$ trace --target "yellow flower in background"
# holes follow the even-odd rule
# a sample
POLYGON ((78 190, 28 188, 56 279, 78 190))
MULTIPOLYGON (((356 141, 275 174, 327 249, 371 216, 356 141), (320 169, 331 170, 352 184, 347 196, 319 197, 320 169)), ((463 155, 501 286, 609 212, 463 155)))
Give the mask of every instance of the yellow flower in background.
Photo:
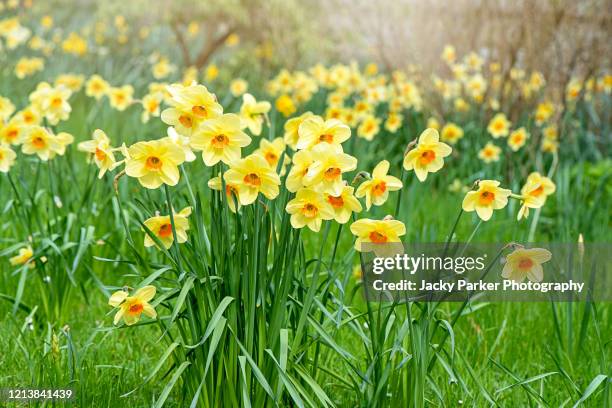
POLYGON ((539 104, 536 109, 535 116, 535 123, 539 126, 546 122, 554 113, 554 105, 550 101, 546 101, 539 104))
MULTIPOLYGON (((171 247, 174 241, 174 236, 172 230, 172 221, 169 215, 163 216, 155 216, 148 219, 143 223, 162 244, 167 250, 171 247)), ((178 213, 173 212, 174 224, 178 244, 187 242, 187 232, 189 229, 189 224, 188 217, 191 215, 192 209, 191 207, 186 207, 178 213)), ((148 233, 145 233, 144 240, 144 246, 147 247, 156 246, 155 242, 148 233)))
POLYGON ((441 55, 442 60, 444 60, 449 65, 455 62, 456 58, 456 52, 454 46, 450 45, 446 45, 443 50, 442 54, 441 55))
POLYGON ((478 183, 478 190, 468 192, 463 200, 462 207, 464 211, 469 212, 475 211, 483 221, 488 221, 491 217, 494 210, 502 209, 507 205, 511 190, 500 188, 500 182, 493 180, 483 180, 478 183))
POLYGON ((259 148, 253 152, 262 156, 268 163, 273 169, 276 169, 282 157, 283 165, 282 163, 281 175, 283 175, 285 167, 289 164, 291 160, 289 156, 284 153, 286 145, 283 138, 279 137, 271 141, 265 139, 261 139, 260 143, 259 148))
POLYGON ((267 114, 271 107, 270 103, 266 101, 262 101, 258 102, 251 94, 247 93, 243 95, 243 102, 240 111, 240 115, 243 122, 243 127, 247 127, 252 134, 256 136, 260 136, 262 129, 262 125, 267 114))
POLYGON ((404 158, 403 165, 406 170, 414 170, 417 177, 421 182, 426 180, 428 173, 433 173, 438 171, 444 166, 444 157, 449 156, 452 152, 452 148, 448 145, 439 141, 439 133, 434 129, 426 129, 419 137, 416 147, 408 152, 404 158))
POLYGON ((248 89, 248 82, 241 78, 233 79, 230 83, 230 90, 231 94, 235 97, 238 97, 244 94, 248 89))
POLYGON ((185 155, 182 149, 175 144, 167 140, 152 140, 154 141, 138 142, 129 147, 126 162, 125 170, 127 175, 138 179, 141 185, 149 189, 158 189, 163 183, 173 187, 179 182, 180 176, 178 166, 185 161, 185 155))
POLYGON ((470 105, 462 98, 456 98, 454 101, 454 108, 459 112, 465 112, 469 111, 470 105))
POLYGON ((13 120, 20 122, 27 126, 38 125, 42 122, 42 116, 38 111, 36 107, 31 105, 26 107, 14 115, 13 120))
POLYGON ((581 81, 575 78, 572 78, 567 85, 566 90, 566 99, 569 101, 575 101, 579 96, 582 91, 582 87, 583 85, 581 81))
POLYGON ((9 122, 3 125, 0 121, 0 143, 18 145, 21 141, 22 136, 23 132, 27 130, 27 126, 15 118, 12 118, 9 122))
POLYGON ((501 148, 490 142, 487 142, 485 146, 479 151, 478 156, 482 161, 486 163, 497 162, 500 158, 501 148))
POLYGON ((33 254, 34 256, 33 250, 31 246, 28 246, 23 248, 19 249, 18 254, 14 256, 9 259, 9 263, 13 266, 25 265, 27 264, 29 268, 35 268, 35 263, 33 259, 33 254))
POLYGON ((545 127, 543 130, 543 135, 546 140, 553 140, 551 141, 557 140, 558 136, 558 130, 556 126, 557 125, 552 125, 545 127))
POLYGON ((83 56, 87 51, 87 44, 86 40, 75 32, 71 32, 68 36, 62 43, 62 48, 64 52, 77 55, 78 56, 83 56))
POLYGON ((13 103, 8 98, 0 96, 0 124, 8 119, 15 110, 15 107, 13 103))
POLYGON ((241 148, 249 145, 251 141, 250 137, 241 130, 241 118, 235 114, 224 114, 215 118, 203 122, 202 125, 193 132, 190 143, 195 150, 202 151, 202 156, 204 163, 208 166, 212 166, 216 164, 220 161, 224 163, 229 164, 241 157, 241 148))
POLYGON ((525 145, 526 142, 529 137, 529 135, 524 127, 520 127, 522 128, 517 129, 510 133, 508 140, 508 145, 514 152, 518 151, 521 147, 525 145))
POLYGON ((176 70, 176 66, 172 65, 166 57, 161 57, 158 62, 153 65, 151 69, 153 77, 156 79, 161 79, 165 78, 169 75, 176 70))
POLYGON ((53 17, 48 15, 46 15, 41 18, 40 23, 43 28, 48 29, 52 27, 53 25, 53 17))
MULTIPOLYGON (((231 184, 225 183, 225 189, 226 197, 230 210, 235 213, 241 206, 238 194, 239 194, 237 186, 231 184)), ((214 190, 221 191, 223 183, 220 176, 212 177, 208 182, 208 187, 214 190)))
POLYGON ((92 140, 81 142, 77 145, 77 150, 90 153, 96 165, 99 169, 98 178, 102 178, 106 172, 115 168, 118 163, 116 162, 110 140, 103 130, 97 129, 93 132, 92 140))
POLYGON ((374 63, 370 63, 366 65, 364 71, 365 75, 369 76, 373 76, 377 75, 378 71, 378 66, 374 63))
POLYGON ((315 160, 313 164, 309 166, 308 170, 303 179, 305 186, 310 187, 327 194, 337 195, 341 194, 344 186, 342 174, 356 169, 357 165, 357 159, 343 152, 341 145, 318 144, 311 149, 312 154, 315 160))
POLYGON ((405 226, 401 221, 390 219, 377 220, 367 219, 361 219, 351 224, 350 229, 353 235, 357 237, 354 248, 360 252, 366 248, 362 248, 362 244, 366 243, 379 244, 384 244, 397 242, 401 242, 400 237, 406 234, 405 226))
POLYGON ((483 60, 479 55, 474 52, 470 53, 464 57, 464 61, 467 66, 472 70, 473 70, 477 71, 481 69, 483 64, 483 60))
POLYGON ((109 300, 108 304, 111 306, 119 309, 114 317, 114 324, 117 325, 122 318, 127 326, 132 325, 139 321, 143 313, 147 316, 153 319, 156 318, 157 314, 150 302, 156 294, 156 288, 153 286, 146 286, 139 289, 131 296, 128 296, 128 292, 122 290, 113 293, 109 300))
POLYGON ((72 92, 78 92, 82 87, 85 79, 83 75, 67 74, 61 74, 56 78, 54 82, 54 86, 57 87, 63 86, 68 89, 72 92))
POLYGON ((504 113, 497 113, 490 121, 487 128, 488 131, 494 139, 495 138, 504 137, 508 135, 511 124, 507 119, 504 113))
POLYGON ((292 118, 286 121, 284 125, 284 135, 283 137, 286 144, 293 150, 297 150, 297 146, 299 139, 299 133, 298 131, 301 124, 307 119, 313 116, 313 113, 308 111, 297 117, 292 118))
POLYGON ((228 185, 236 186, 238 193, 238 198, 241 205, 247 205, 251 204, 256 200, 259 193, 263 194, 268 199, 274 199, 279 193, 280 177, 262 156, 256 154, 252 154, 243 159, 232 162, 229 169, 224 173, 224 179, 228 185))
POLYGON ((168 103, 172 106, 162 111, 161 116, 162 121, 171 126, 175 127, 177 132, 185 136, 189 136, 205 121, 209 119, 215 118, 223 114, 223 107, 218 103, 215 95, 209 92, 205 86, 201 85, 196 85, 184 86, 179 84, 175 84, 168 87, 171 97, 168 103))
POLYGON ((456 144, 459 140, 463 138, 464 132, 462 128, 451 122, 449 122, 442 128, 441 132, 440 137, 442 141, 450 143, 452 145, 456 144))
POLYGON ((43 161, 47 161, 62 150, 62 146, 59 140, 46 129, 40 126, 33 126, 28 129, 22 137, 22 151, 24 154, 31 155, 36 154, 43 161))
POLYGON ((466 89, 472 97, 474 99, 478 102, 482 102, 482 98, 487 88, 487 84, 484 78, 481 74, 476 74, 469 78, 465 85, 466 89))
POLYGON ((211 64, 206 68, 205 73, 205 79, 207 82, 211 82, 215 80, 219 74, 219 70, 218 68, 215 64, 211 64))
POLYGON ((362 211, 362 207, 359 201, 354 195, 354 188, 350 186, 345 185, 341 194, 336 196, 328 194, 325 195, 327 201, 333 209, 334 213, 334 220, 340 224, 345 224, 350 218, 353 212, 358 213, 362 211))
POLYGON ((152 94, 148 94, 143 97, 141 103, 143 107, 143 111, 141 115, 141 119, 142 123, 147 123, 151 117, 160 117, 160 106, 164 96, 160 93, 154 93, 152 94))
POLYGON ((229 47, 233 47, 239 44, 240 42, 240 37, 238 34, 234 33, 233 33, 229 35, 225 41, 225 45, 226 45, 229 47))
POLYGON ((551 251, 541 248, 534 248, 530 249, 522 248, 518 248, 506 257, 504 267, 502 271, 502 277, 517 282, 523 282, 527 278, 532 282, 541 282, 543 279, 543 271, 542 264, 548 262, 552 257, 551 251))
POLYGON ((340 145, 344 142, 349 139, 351 135, 351 131, 349 127, 340 121, 336 119, 323 120, 320 116, 314 116, 310 115, 302 121, 298 128, 298 140, 296 146, 298 150, 310 148, 319 144, 332 145, 340 145))
POLYGON ((300 150, 295 153, 292 159, 293 164, 286 179, 286 186, 288 191, 295 192, 300 188, 305 186, 304 182, 304 178, 308 172, 310 166, 314 163, 315 159, 311 151, 309 150, 300 150))
POLYGON ((38 57, 28 58, 23 57, 19 60, 15 66, 14 73, 17 78, 22 79, 44 69, 44 60, 38 57))
POLYGON ((198 70, 197 68, 193 66, 188 66, 190 67, 185 68, 182 78, 181 83, 184 86, 189 86, 193 84, 198 82, 198 70))
POLYGON ((381 120, 373 115, 367 115, 363 120, 359 126, 357 130, 357 135, 369 141, 373 140, 374 137, 379 133, 380 129, 380 124, 381 120))
POLYGON ((125 85, 120 87, 113 87, 109 89, 107 94, 109 98, 111 107, 115 108, 119 111, 124 111, 127 107, 131 105, 133 101, 133 96, 134 90, 131 85, 125 85))
POLYGON ((427 123, 426 127, 428 128, 432 128, 436 130, 440 130, 440 125, 439 121, 435 118, 434 117, 430 117, 427 121, 427 123))
POLYGON ((8 172, 15 162, 16 154, 9 146, 4 144, 0 144, 0 172, 4 173, 8 173, 8 172))
POLYGON ((391 133, 396 133, 398 129, 402 126, 402 115, 398 113, 390 113, 387 118, 384 124, 385 129, 391 133))
POLYGON ((67 120, 72 110, 72 109, 68 101, 71 95, 71 91, 63 86, 55 87, 51 87, 47 82, 42 82, 37 87, 35 91, 30 94, 29 98, 33 106, 48 120, 51 125, 55 125, 61 121, 67 120))
POLYGON ((334 211, 331 205, 328 203, 323 194, 319 193, 314 190, 308 188, 304 188, 297 191, 296 197, 287 203, 286 210, 291 216, 290 220, 292 227, 298 229, 306 226, 310 229, 315 232, 319 231, 323 220, 330 220, 334 218, 334 211))
POLYGON ((548 139, 543 139, 541 145, 542 151, 544 152, 551 153, 555 153, 558 151, 559 145, 557 141, 548 139))
POLYGON ((366 200, 366 208, 369 210, 372 205, 380 206, 386 202, 390 191, 396 191, 401 189, 403 185, 402 181, 395 177, 387 174, 389 170, 390 164, 386 159, 377 164, 372 173, 372 178, 363 182, 358 188, 355 195, 359 198, 365 196, 366 200))
POLYGON ((292 98, 289 95, 283 94, 276 99, 275 104, 276 110, 281 113, 284 117, 288 117, 294 113, 295 113, 296 109, 295 103, 294 103, 292 98))
POLYGON ((85 92, 87 96, 93 97, 97 100, 100 100, 103 96, 107 95, 111 88, 108 82, 104 80, 101 76, 97 75, 92 75, 87 81, 85 85, 85 92))

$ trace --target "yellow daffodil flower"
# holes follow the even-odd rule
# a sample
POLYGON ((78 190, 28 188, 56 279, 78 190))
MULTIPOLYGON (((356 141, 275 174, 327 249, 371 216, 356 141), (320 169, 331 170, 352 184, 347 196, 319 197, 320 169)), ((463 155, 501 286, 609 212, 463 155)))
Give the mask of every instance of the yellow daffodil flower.
POLYGON ((315 232, 319 231, 323 220, 329 220, 334 218, 334 211, 329 202, 325 199, 324 195, 308 188, 303 188, 297 191, 296 197, 287 203, 286 210, 291 216, 290 220, 292 227, 298 229, 306 226, 310 229, 315 232))
POLYGON ((500 158, 501 148, 490 142, 486 142, 488 143, 479 151, 478 156, 483 162, 488 163, 499 161, 500 158))
POLYGON ((527 278, 533 282, 541 282, 543 279, 543 271, 542 264, 549 261, 552 257, 551 251, 541 248, 525 249, 527 248, 518 248, 506 257, 504 268, 502 271, 502 277, 517 282, 523 282, 527 278))
POLYGON ((238 193, 238 198, 241 205, 247 205, 251 204, 256 200, 259 193, 262 193, 267 199, 274 199, 279 193, 280 177, 262 156, 257 154, 253 154, 241 159, 235 161, 230 164, 230 169, 225 172, 224 179, 227 184, 237 187, 238 193))
POLYGON ((101 76, 97 75, 92 75, 87 81, 85 85, 85 91, 86 95, 94 98, 99 101, 103 96, 107 95, 111 87, 108 82, 104 80, 101 76))
POLYGON ((230 90, 231 94, 235 97, 239 97, 245 93, 248 89, 248 82, 241 78, 233 79, 230 83, 230 90))
POLYGON ((349 127, 336 119, 323 120, 320 116, 310 116, 301 122, 298 129, 298 140, 296 146, 298 150, 310 148, 321 143, 325 143, 331 145, 339 145, 349 139, 351 135, 351 131, 349 127))
POLYGON ((192 148, 198 151, 202 151, 202 157, 205 165, 212 166, 216 164, 220 161, 224 163, 229 164, 233 161, 240 159, 241 155, 241 148, 249 145, 252 139, 241 130, 241 121, 239 116, 234 114, 224 114, 215 118, 206 121, 192 133, 190 144, 192 148))
MULTIPOLYGON (((225 183, 225 189, 226 197, 230 210, 235 213, 241 206, 238 196, 239 192, 237 186, 231 184, 225 183)), ((208 187, 214 190, 221 191, 222 189, 222 181, 220 176, 212 177, 208 182, 208 187)))
POLYGON ((493 211, 504 208, 507 204, 511 191, 507 189, 499 188, 500 182, 493 180, 483 180, 478 183, 478 190, 468 192, 463 200, 462 207, 464 211, 469 212, 475 211, 483 221, 487 221, 491 218, 493 211))
POLYGON ((458 126, 452 122, 448 122, 442 129, 440 135, 441 140, 449 143, 452 145, 456 144, 464 135, 464 131, 458 126))
POLYGON ((215 95, 208 91, 205 86, 196 84, 185 86, 179 84, 175 84, 168 87, 171 97, 167 102, 172 106, 164 110, 161 114, 162 121, 171 126, 175 127, 177 132, 185 136, 191 136, 194 131, 205 121, 222 115, 223 111, 222 106, 218 103, 215 95))
POLYGON ((442 168, 444 164, 443 158, 449 156, 452 152, 452 148, 448 145, 439 141, 439 133, 434 129, 426 129, 419 137, 416 147, 408 152, 404 158, 403 165, 406 170, 414 170, 417 177, 421 182, 426 180, 428 173, 432 173, 436 172, 442 168))
POLYGON ((106 172, 115 168, 119 163, 116 162, 112 147, 110 143, 110 140, 103 130, 96 129, 93 134, 92 140, 85 141, 78 144, 77 149, 84 152, 90 153, 94 162, 99 169, 98 178, 102 178, 106 172))
POLYGON ((3 125, 0 121, 0 143, 18 145, 21 141, 23 133, 27 130, 27 126, 19 120, 12 118, 9 122, 3 125))
POLYGON ((356 192, 357 198, 366 196, 366 208, 369 210, 372 205, 380 206, 386 202, 390 191, 395 191, 401 189, 403 185, 401 180, 395 177, 387 175, 390 165, 390 164, 387 160, 383 160, 375 167, 372 173, 372 178, 363 182, 358 188, 356 192))
POLYGON ((13 165, 15 161, 16 154, 8 145, 4 144, 0 144, 0 172, 8 173, 10 169, 13 165))
POLYGON ((504 137, 508 135, 511 124, 507 119, 504 113, 497 113, 490 121, 487 128, 488 131, 494 139, 495 138, 504 137))
POLYGON ((33 250, 31 246, 28 246, 24 248, 20 248, 17 255, 9 259, 9 262, 12 266, 25 265, 27 264, 29 268, 35 268, 35 263, 32 258, 33 258, 33 250))
POLYGON ((151 93, 153 94, 148 94, 143 97, 141 102, 143 109, 141 116, 142 123, 147 123, 151 117, 160 117, 160 106, 164 96, 160 93, 151 93))
POLYGON ((125 291, 118 291, 112 294, 108 303, 111 306, 119 309, 115 315, 114 320, 114 324, 117 325, 122 318, 127 325, 133 325, 139 321, 143 313, 147 316, 153 319, 157 317, 157 313, 153 307, 149 302, 152 300, 156 293, 156 288, 150 285, 139 289, 131 296, 125 291))
POLYGON ((31 126, 22 138, 22 151, 24 154, 31 155, 36 154, 43 161, 47 161, 50 159, 56 154, 62 151, 63 147, 59 140, 46 129, 40 126, 31 126))
POLYGON ((357 130, 357 135, 360 137, 370 141, 379 133, 380 129, 380 124, 381 120, 372 115, 367 115, 363 120, 359 126, 357 130))
POLYGON ((287 145, 293 150, 297 150, 297 146, 299 139, 299 135, 298 131, 301 124, 307 119, 313 116, 313 112, 306 112, 301 115, 297 117, 292 118, 286 121, 284 125, 284 140, 287 145))
POLYGON ((163 183, 173 187, 179 182, 180 176, 178 166, 185 161, 185 155, 182 149, 177 145, 166 140, 154 140, 152 141, 139 142, 129 147, 125 170, 128 176, 137 178, 142 186, 151 189, 158 189, 163 183))
MULTIPOLYGON (((157 237, 166 249, 171 248, 174 238, 170 216, 166 215, 167 216, 155 216, 144 221, 144 225, 157 237)), ((191 207, 186 207, 178 213, 173 213, 174 223, 178 244, 183 243, 187 241, 187 232, 189 229, 189 224, 188 217, 191 215, 192 209, 191 207)), ((155 242, 149 235, 145 233, 144 242, 144 246, 147 247, 156 246, 155 242)))
POLYGON ((525 145, 526 142, 529 137, 529 135, 524 127, 520 127, 522 128, 517 129, 510 133, 508 140, 508 145, 514 152, 518 151, 521 147, 525 145))
POLYGON ((277 111, 281 113, 284 117, 288 117, 293 114, 296 110, 295 104, 293 100, 289 95, 283 94, 276 99, 275 103, 275 107, 277 111))
POLYGON ((243 127, 248 128, 251 133, 256 136, 260 135, 262 130, 262 126, 264 119, 271 107, 270 103, 266 101, 256 101, 252 94, 246 93, 243 96, 243 102, 240 111, 240 115, 243 122, 243 127))
POLYGON ((547 177, 541 176, 539 172, 534 172, 529 175, 525 184, 521 189, 522 205, 517 216, 517 221, 528 217, 530 208, 534 209, 542 207, 545 203, 548 196, 553 194, 556 190, 555 184, 547 177))
POLYGON ((358 213, 362 211, 362 207, 361 204, 354 195, 354 188, 350 186, 344 186, 342 193, 336 196, 326 194, 326 199, 333 209, 334 213, 334 220, 340 224, 344 224, 348 222, 353 212, 358 213))
POLYGON ((351 224, 350 229, 353 235, 357 237, 355 244, 355 249, 360 252, 366 248, 362 248, 362 244, 366 243, 379 244, 394 243, 401 242, 399 237, 405 235, 406 231, 405 226, 401 221, 390 219, 377 220, 367 219, 361 219, 351 224))
POLYGON ((131 85, 125 85, 120 87, 113 87, 109 89, 107 95, 108 95, 111 107, 119 111, 123 111, 131 105, 133 101, 133 96, 134 90, 131 85))
POLYGON ((304 179, 310 167, 315 161, 313 154, 310 150, 299 150, 293 157, 292 162, 293 164, 286 180, 286 186, 289 192, 295 192, 300 188, 305 186, 304 179))
POLYGON ((402 126, 402 118, 401 114, 397 113, 390 113, 387 118, 387 119, 384 124, 385 129, 391 133, 396 133, 398 129, 402 126))
POLYGON ((337 195, 341 194, 344 186, 342 174, 356 169, 357 165, 357 159, 343 152, 341 145, 330 145, 325 143, 314 146, 311 150, 312 154, 315 159, 314 163, 309 166, 308 170, 303 179, 305 186, 313 188, 328 194, 337 195))
POLYGON ((282 166, 280 174, 284 176, 285 167, 290 163, 291 159, 285 152, 285 148, 286 146, 283 138, 279 137, 271 141, 265 139, 261 139, 259 148, 254 151, 255 154, 258 154, 265 158, 268 163, 273 169, 276 169, 282 157, 282 166))

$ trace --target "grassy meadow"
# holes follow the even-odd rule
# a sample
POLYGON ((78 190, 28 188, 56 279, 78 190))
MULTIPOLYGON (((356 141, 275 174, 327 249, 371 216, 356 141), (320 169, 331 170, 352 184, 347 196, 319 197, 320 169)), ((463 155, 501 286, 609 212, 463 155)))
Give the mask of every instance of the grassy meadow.
MULTIPOLYGON (((333 407, 527 407, 606 407, 612 405, 610 304, 602 302, 440 302, 365 302, 362 291, 360 243, 401 241, 405 243, 608 243, 612 241, 611 78, 609 68, 572 77, 560 89, 541 73, 450 45, 439 50, 441 72, 434 74, 414 67, 391 69, 369 61, 328 61, 290 68, 273 64, 273 46, 264 42, 249 48, 249 37, 228 32, 210 60, 186 65, 179 55, 206 35, 206 28, 195 20, 178 27, 137 25, 117 14, 102 21, 82 18, 87 11, 46 10, 26 2, 7 1, 0 11, 0 388, 73 388, 75 407, 253 407, 276 406, 333 407)), ((63 402, 38 401, 30 406, 64 406, 63 402)))

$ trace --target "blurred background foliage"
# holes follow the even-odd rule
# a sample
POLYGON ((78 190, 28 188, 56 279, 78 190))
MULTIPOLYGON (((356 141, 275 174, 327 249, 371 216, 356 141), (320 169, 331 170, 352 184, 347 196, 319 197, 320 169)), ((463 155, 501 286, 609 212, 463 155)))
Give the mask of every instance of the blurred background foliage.
POLYGON ((573 1, 569 0, 458 0, 450 2, 443 0, 383 0, 379 1, 357 0, 211 0, 194 2, 189 0, 161 0, 153 3, 147 0, 108 0, 103 2, 91 0, 50 0, 36 3, 36 9, 43 14, 64 10, 65 22, 84 21, 73 18, 75 13, 106 28, 106 33, 110 34, 123 24, 130 28, 130 34, 148 31, 165 39, 174 38, 176 46, 171 57, 174 63, 201 68, 212 61, 225 60, 224 67, 262 71, 302 68, 320 62, 374 61, 387 71, 419 67, 424 73, 439 72, 449 69, 440 62, 439 56, 446 44, 453 44, 460 55, 474 50, 489 60, 497 60, 508 73, 513 66, 521 66, 525 71, 541 71, 549 82, 563 89, 572 76, 587 77, 610 66, 612 23, 612 3, 608 0, 573 1), (229 54, 227 45, 237 41, 242 45, 229 54))

